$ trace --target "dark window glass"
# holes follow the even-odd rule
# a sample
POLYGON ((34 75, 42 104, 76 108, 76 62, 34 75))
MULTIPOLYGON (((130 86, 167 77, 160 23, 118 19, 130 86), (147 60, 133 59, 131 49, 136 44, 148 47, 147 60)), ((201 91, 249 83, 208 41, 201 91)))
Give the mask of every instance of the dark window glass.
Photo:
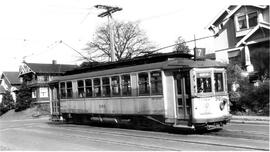
POLYGON ((255 12, 248 14, 249 26, 249 27, 253 27, 257 25, 257 13, 255 12))
POLYGON ((153 95, 158 95, 162 94, 162 79, 161 72, 159 71, 155 71, 150 73, 151 77, 151 90, 153 95))
POLYGON ((86 90, 86 97, 92 97, 93 96, 92 89, 92 80, 91 79, 87 79, 85 80, 85 84, 86 88, 85 86, 86 90))
POLYGON ((102 80, 102 96, 110 96, 110 84, 109 77, 103 77, 102 80))
POLYGON ((81 98, 85 97, 84 86, 84 81, 83 80, 79 80, 77 81, 78 91, 78 97, 81 98))
POLYGON ((122 75, 121 78, 122 91, 122 95, 125 96, 130 96, 131 94, 131 86, 130 79, 130 75, 126 74, 128 75, 122 75))
POLYGON ((61 82, 60 85, 60 98, 66 98, 66 93, 65 82, 61 82))
POLYGON ((67 89, 67 98, 72 98, 73 91, 72 90, 72 82, 66 82, 67 87, 66 91, 67 89))
POLYGON ((198 73, 197 76, 197 92, 199 93, 203 93, 212 92, 211 81, 211 73, 198 73))
POLYGON ((246 29, 247 28, 246 15, 241 15, 243 16, 239 16, 238 19, 239 29, 241 30, 242 29, 246 29))
POLYGON ((94 97, 100 97, 101 95, 101 91, 100 78, 95 78, 94 81, 94 97))
POLYGON ((149 86, 149 80, 148 73, 144 72, 143 73, 139 73, 139 95, 150 95, 149 86))
POLYGON ((113 76, 111 79, 112 93, 113 96, 119 96, 120 94, 120 89, 119 76, 113 76))
POLYGON ((216 92, 220 92, 224 91, 223 80, 223 74, 221 73, 214 73, 215 83, 215 90, 216 92))

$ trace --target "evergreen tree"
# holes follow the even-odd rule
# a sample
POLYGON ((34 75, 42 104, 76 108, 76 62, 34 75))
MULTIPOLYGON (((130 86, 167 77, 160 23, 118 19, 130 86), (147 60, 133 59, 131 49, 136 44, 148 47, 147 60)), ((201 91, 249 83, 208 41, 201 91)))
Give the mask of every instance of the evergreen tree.
POLYGON ((1 115, 14 108, 14 101, 12 96, 9 91, 5 91, 7 92, 3 95, 2 102, 0 104, 0 115, 1 115))
POLYGON ((17 100, 15 106, 15 110, 16 112, 24 110, 30 107, 30 106, 32 102, 32 95, 31 88, 28 87, 25 82, 23 82, 19 91, 16 98, 17 100))

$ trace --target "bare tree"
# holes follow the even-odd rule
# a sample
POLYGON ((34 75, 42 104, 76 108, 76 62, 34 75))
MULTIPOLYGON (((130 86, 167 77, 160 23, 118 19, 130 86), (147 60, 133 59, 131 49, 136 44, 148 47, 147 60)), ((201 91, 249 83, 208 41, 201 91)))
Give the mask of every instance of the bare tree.
MULTIPOLYGON (((114 22, 114 31, 113 29, 114 37, 114 42, 115 56, 116 60, 129 59, 137 56, 156 53, 154 52, 156 51, 152 51, 155 47, 150 43, 147 37, 143 31, 139 28, 138 24, 137 24, 130 22, 126 23, 122 22, 114 22)), ((108 25, 103 25, 96 30, 95 36, 92 42, 88 43, 88 47, 86 49, 89 59, 93 61, 102 61, 106 60, 108 61, 111 56, 110 51, 110 40, 109 29, 108 25)))
POLYGON ((190 49, 189 48, 186 44, 185 40, 180 36, 179 36, 175 42, 177 45, 175 45, 174 50, 174 51, 179 52, 186 53, 190 53, 190 49))

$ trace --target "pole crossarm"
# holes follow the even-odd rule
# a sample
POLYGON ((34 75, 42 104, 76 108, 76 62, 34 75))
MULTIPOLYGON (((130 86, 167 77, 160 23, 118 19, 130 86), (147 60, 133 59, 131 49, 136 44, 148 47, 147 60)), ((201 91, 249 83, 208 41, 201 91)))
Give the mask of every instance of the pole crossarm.
POLYGON ((95 5, 96 8, 100 9, 104 9, 107 11, 105 12, 104 12, 98 15, 98 17, 104 17, 112 14, 113 13, 118 12, 116 11, 121 11, 122 9, 123 8, 109 6, 105 5, 95 5))

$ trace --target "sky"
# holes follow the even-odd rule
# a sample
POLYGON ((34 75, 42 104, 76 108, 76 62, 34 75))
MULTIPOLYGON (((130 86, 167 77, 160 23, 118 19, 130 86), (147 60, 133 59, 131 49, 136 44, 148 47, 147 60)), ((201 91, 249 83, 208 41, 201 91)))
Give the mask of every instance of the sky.
MULTIPOLYGON (((0 7, 0 71, 19 71, 19 66, 23 60, 30 63, 51 63, 53 59, 62 64, 79 64, 82 62, 77 59, 81 56, 72 49, 74 49, 84 54, 85 52, 86 43, 92 41, 97 27, 108 22, 107 18, 101 18, 96 16, 104 11, 93 7, 98 4, 101 5, 118 6, 124 9, 113 14, 113 19, 126 22, 130 21, 138 23, 140 28, 144 31, 151 42, 159 48, 174 44, 178 36, 182 37, 187 41, 194 39, 194 35, 198 38, 213 34, 205 28, 218 14, 223 9, 232 4, 254 4, 253 0, 223 0, 219 1, 215 0, 144 0, 0 0, 0 7), (62 41, 65 43, 58 43, 62 41)), ((212 48, 213 43, 211 39, 201 41, 197 41, 196 46, 206 48, 209 53, 213 51, 212 48)), ((190 48, 194 48, 194 43, 187 43, 190 48)), ((161 50, 161 52, 168 52, 173 50, 170 48, 165 50, 161 50)), ((261 4, 269 4, 263 0, 261 4)))

